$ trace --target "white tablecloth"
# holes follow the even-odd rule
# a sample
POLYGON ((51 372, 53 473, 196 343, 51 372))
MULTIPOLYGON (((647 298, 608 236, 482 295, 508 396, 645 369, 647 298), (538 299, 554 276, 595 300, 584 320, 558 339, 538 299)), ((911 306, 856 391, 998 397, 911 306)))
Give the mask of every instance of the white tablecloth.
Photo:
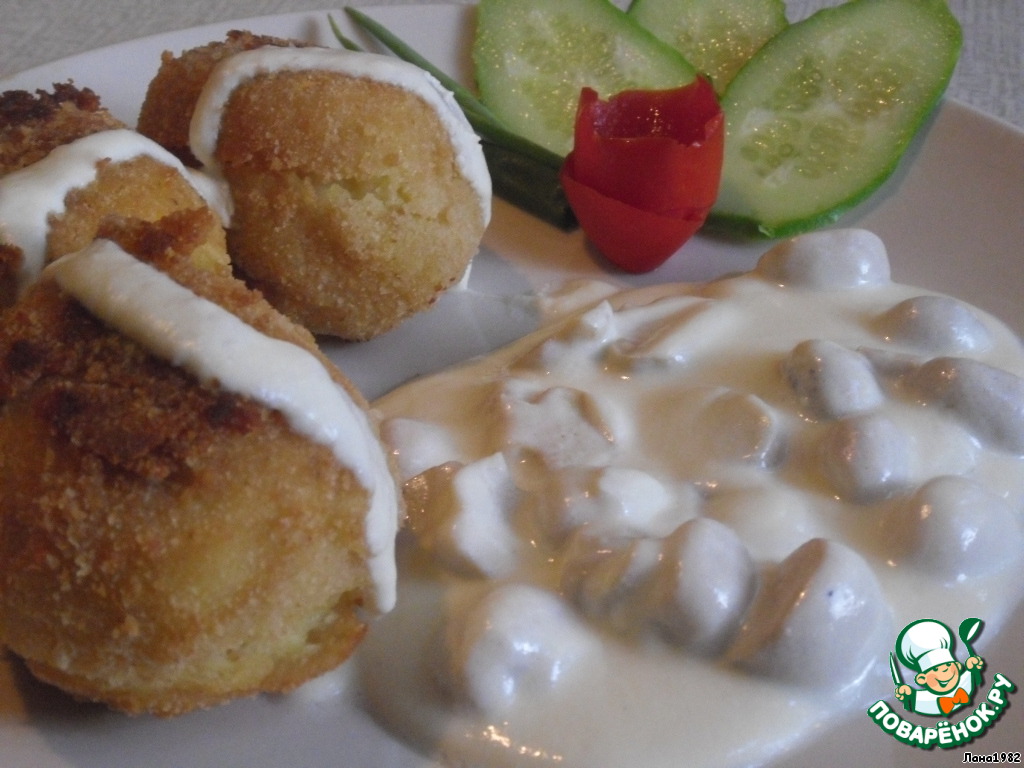
MULTIPOLYGON (((184 3, 173 0, 2 0, 0 7, 0 78, 62 57, 146 35, 190 27, 206 23, 283 12, 343 7, 318 0, 190 0, 184 3)), ((950 96, 1024 129, 1024 0, 949 0, 950 6, 964 28, 964 44, 961 58, 947 92, 950 96)), ((800 18, 814 8, 836 4, 827 0, 789 0, 790 19, 800 18)), ((362 6, 403 4, 411 0, 353 0, 350 4, 362 6)))

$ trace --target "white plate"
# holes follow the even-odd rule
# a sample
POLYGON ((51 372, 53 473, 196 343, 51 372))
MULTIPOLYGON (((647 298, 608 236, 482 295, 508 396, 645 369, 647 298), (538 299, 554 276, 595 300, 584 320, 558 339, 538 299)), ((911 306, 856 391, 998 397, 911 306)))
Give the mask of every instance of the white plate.
MULTIPOLYGON (((342 672, 286 697, 260 697, 171 720, 123 717, 97 705, 82 705, 32 680, 18 662, 0 656, 0 768, 159 766, 246 766, 384 766, 406 768, 433 764, 407 750, 367 717, 342 672)), ((894 176, 872 199, 839 223, 871 228, 887 242, 895 280, 951 293, 995 313, 1024 336, 1024 208, 1024 134, 955 102, 945 101, 894 176)), ((469 292, 448 295, 437 307, 384 337, 363 345, 328 344, 328 349, 368 396, 374 397, 409 378, 484 351, 522 333, 535 321, 525 297, 531 290, 576 275, 597 275, 631 284, 703 279, 750 266, 768 244, 740 244, 697 237, 656 273, 630 278, 606 271, 578 233, 564 234, 497 200, 493 220, 472 273, 469 292)), ((0 90, 45 88, 69 78, 96 91, 115 115, 132 124, 163 49, 175 52, 222 37, 225 31, 236 28, 335 45, 324 11, 240 20, 150 37, 62 60, 0 81, 0 90)), ((825 729, 817 742, 782 759, 781 766, 854 765, 934 766, 961 763, 963 750, 923 752, 897 743, 863 714, 825 729)), ((466 79, 473 9, 462 6, 375 7, 371 13, 443 69, 466 79)), ((997 641, 981 646, 990 668, 1024 684, 1024 610, 1019 612, 997 641)), ((968 748, 976 754, 1024 748, 1024 704, 1014 703, 988 735, 968 748)), ((351 32, 343 13, 334 10, 335 18, 351 32)))

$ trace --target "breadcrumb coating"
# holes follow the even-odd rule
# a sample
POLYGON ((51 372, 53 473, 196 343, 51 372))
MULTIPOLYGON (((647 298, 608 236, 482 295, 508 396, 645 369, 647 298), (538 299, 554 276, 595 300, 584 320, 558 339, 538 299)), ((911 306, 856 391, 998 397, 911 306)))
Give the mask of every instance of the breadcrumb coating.
MULTIPOLYGON (((144 154, 121 162, 102 160, 98 163, 94 180, 83 187, 74 188, 65 196, 63 210, 49 216, 45 259, 47 263, 64 254, 79 250, 92 242, 103 219, 109 214, 155 221, 175 211, 205 208, 209 205, 179 170, 144 154)), ((23 91, 10 91, 0 94, 0 177, 16 171, 27 171, 55 149, 96 133, 126 128, 124 124, 115 118, 101 105, 99 97, 89 89, 79 89, 70 84, 56 84, 52 93, 40 90, 33 94, 23 91)), ((15 298, 17 277, 23 265, 21 248, 0 238, 0 306, 9 305, 15 298)), ((230 267, 223 224, 213 221, 206 231, 206 241, 195 257, 205 261, 209 268, 228 271, 230 267)))
MULTIPOLYGON (((80 698, 100 701, 127 712, 170 716, 262 691, 286 691, 342 662, 367 631, 359 609, 369 582, 363 533, 369 493, 327 447, 302 438, 275 410, 196 379, 99 322, 45 277, 5 314, 0 329, 0 641, 25 660, 32 673, 80 698)), ((175 213, 157 223, 108 218, 98 232, 200 295, 225 307, 264 333, 300 345, 322 359, 310 334, 271 308, 264 299, 228 275, 198 266, 192 257, 213 214, 202 210, 175 213)), ((333 365, 330 374, 364 408, 366 403, 333 365)))
POLYGON ((458 169, 454 149, 434 110, 423 101, 401 87, 327 72, 284 72, 251 80, 238 88, 226 108, 217 155, 234 197, 235 217, 227 237, 236 264, 276 307, 314 331, 359 341, 377 336, 426 308, 462 277, 477 249, 484 227, 477 193, 458 169))
MULTIPOLYGON (((227 237, 235 268, 279 309, 315 333, 365 341, 386 332, 414 314, 430 307, 444 291, 460 280, 476 252, 485 228, 479 197, 459 167, 450 136, 435 110, 416 94, 388 83, 326 70, 272 71, 240 84, 226 104, 216 151, 217 161, 231 191, 235 213, 227 237)), ((234 33, 227 38, 174 56, 165 53, 160 71, 149 87, 139 120, 140 130, 181 155, 199 93, 216 65, 242 50, 298 43, 234 33)))
POLYGON ((189 128, 193 112, 200 93, 214 67, 224 59, 238 52, 270 45, 285 47, 303 45, 301 42, 239 30, 228 31, 224 41, 217 41, 185 51, 178 55, 168 51, 164 52, 156 75, 149 85, 137 122, 137 130, 165 147, 191 168, 199 165, 189 147, 189 128))
POLYGON ((33 93, 21 89, 0 93, 0 176, 25 167, 41 159, 58 146, 97 132, 125 127, 101 105, 99 96, 89 88, 79 89, 70 82, 54 84, 52 93, 40 89, 33 93))

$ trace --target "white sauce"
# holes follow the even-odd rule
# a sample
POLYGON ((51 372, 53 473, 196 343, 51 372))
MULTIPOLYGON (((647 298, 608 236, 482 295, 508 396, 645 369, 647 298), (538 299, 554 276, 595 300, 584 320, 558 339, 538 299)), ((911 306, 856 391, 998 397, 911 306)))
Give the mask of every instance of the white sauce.
POLYGON ((54 149, 41 160, 0 178, 0 239, 23 250, 23 257, 18 282, 19 292, 36 279, 44 265, 50 217, 64 214, 66 197, 72 191, 86 186, 95 181, 99 161, 126 162, 140 156, 146 156, 177 170, 225 221, 230 216, 227 197, 215 182, 188 169, 172 154, 156 143, 136 132, 126 129, 114 129, 89 135, 54 149))
POLYGON ((267 46, 235 54, 225 59, 213 70, 198 99, 190 128, 190 147, 194 155, 208 172, 219 174, 215 153, 223 112, 232 93, 241 83, 257 76, 282 71, 322 70, 340 73, 355 78, 364 78, 403 88, 418 96, 436 111, 448 133, 456 154, 458 166, 477 194, 485 225, 489 222, 491 211, 491 181, 479 140, 451 92, 446 89, 431 75, 418 67, 397 59, 374 54, 322 48, 267 46))
POLYGON ((297 345, 266 336, 215 303, 199 297, 158 270, 130 256, 110 241, 98 240, 88 248, 55 261, 45 269, 63 289, 84 305, 93 315, 162 358, 185 369, 202 381, 215 381, 226 390, 248 397, 282 413, 297 432, 332 449, 341 464, 351 469, 370 496, 370 508, 365 519, 365 537, 373 586, 368 597, 369 611, 388 612, 395 602, 396 572, 394 549, 398 520, 396 491, 385 455, 365 413, 333 379, 317 358, 297 345))
POLYGON ((452 766, 734 766, 768 761, 835 717, 894 694, 887 661, 901 626, 929 616, 955 626, 965 617, 982 616, 993 635, 1019 601, 1024 538, 1024 351, 1009 329, 973 306, 891 281, 885 248, 870 232, 848 230, 816 233, 775 247, 751 273, 703 285, 654 285, 597 300, 489 357, 405 386, 375 403, 407 484, 411 514, 398 550, 402 578, 398 605, 360 651, 369 706, 395 733, 452 766))

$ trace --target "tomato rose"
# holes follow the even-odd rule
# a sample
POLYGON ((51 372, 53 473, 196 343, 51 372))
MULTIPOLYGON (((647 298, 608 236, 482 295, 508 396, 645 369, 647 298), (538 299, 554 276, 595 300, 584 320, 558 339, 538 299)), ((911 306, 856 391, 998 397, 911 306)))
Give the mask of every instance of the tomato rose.
POLYGON ((724 117, 709 81, 698 77, 692 84, 676 89, 653 91, 625 91, 602 102, 593 88, 582 89, 575 125, 574 145, 562 168, 560 177, 568 200, 584 232, 609 260, 630 272, 648 272, 663 263, 702 226, 717 196, 723 162, 724 117))

